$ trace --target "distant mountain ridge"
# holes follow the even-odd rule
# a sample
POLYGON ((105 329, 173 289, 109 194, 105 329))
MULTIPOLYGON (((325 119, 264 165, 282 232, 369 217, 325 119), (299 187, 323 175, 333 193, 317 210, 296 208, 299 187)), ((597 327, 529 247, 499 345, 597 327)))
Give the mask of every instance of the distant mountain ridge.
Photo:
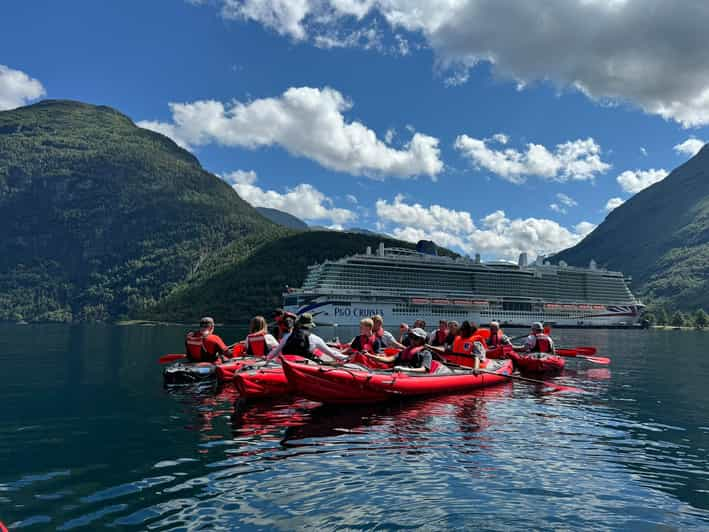
POLYGON ((699 153, 669 174, 665 179, 643 190, 609 213, 605 220, 590 234, 576 246, 558 253, 552 260, 563 260, 572 265, 586 266, 592 258, 602 266, 633 276, 633 288, 642 297, 680 309, 693 310, 700 307, 709 308, 709 145, 705 145, 699 153))
POLYGON ((256 211, 266 218, 275 223, 282 226, 297 230, 306 230, 309 228, 308 224, 303 221, 299 218, 286 212, 272 208, 262 207, 255 207, 256 211))

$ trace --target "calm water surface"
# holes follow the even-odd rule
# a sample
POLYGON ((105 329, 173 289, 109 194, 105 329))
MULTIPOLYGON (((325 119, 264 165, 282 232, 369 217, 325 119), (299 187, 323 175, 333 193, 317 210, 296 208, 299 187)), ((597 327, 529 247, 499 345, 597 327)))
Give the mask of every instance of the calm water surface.
MULTIPOLYGON (((164 391, 157 356, 182 350, 184 329, 176 327, 46 326, 0 326, 0 365, 3 382, 0 394, 0 518, 13 530, 177 529, 342 528, 352 529, 427 528, 514 529, 709 529, 709 333, 664 331, 557 331, 561 345, 595 345, 614 361, 609 368, 571 360, 559 381, 585 389, 585 394, 554 393, 518 382, 468 394, 364 408, 325 408, 303 400, 281 400, 234 410, 235 393, 229 387, 214 393, 164 391)), ((222 329, 225 340, 238 340, 237 330, 222 329)))

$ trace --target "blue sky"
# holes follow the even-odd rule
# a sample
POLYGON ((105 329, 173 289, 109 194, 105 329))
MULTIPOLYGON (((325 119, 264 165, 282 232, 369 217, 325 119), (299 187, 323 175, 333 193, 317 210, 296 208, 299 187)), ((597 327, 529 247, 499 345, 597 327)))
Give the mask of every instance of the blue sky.
POLYGON ((0 45, 0 108, 8 109, 44 98, 66 98, 115 107, 141 125, 165 133, 197 155, 205 168, 228 179, 247 201, 289 211, 314 225, 369 228, 412 240, 425 236, 466 253, 481 252, 484 257, 514 258, 521 251, 548 253, 573 244, 606 216, 609 199, 618 204, 688 159, 709 136, 709 57, 705 57, 702 34, 709 16, 702 6, 676 9, 648 0, 610 0, 495 3, 487 0, 295 0, 284 2, 272 0, 5 2, 0 45))

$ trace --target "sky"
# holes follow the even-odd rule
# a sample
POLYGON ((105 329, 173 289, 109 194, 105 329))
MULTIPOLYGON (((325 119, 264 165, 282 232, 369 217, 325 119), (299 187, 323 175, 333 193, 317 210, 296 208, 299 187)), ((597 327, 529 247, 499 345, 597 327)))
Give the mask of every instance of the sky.
POLYGON ((515 259, 524 250, 533 258, 575 245, 619 205, 693 156, 709 138, 709 63, 704 37, 709 21, 709 3, 650 0, 253 0, 51 1, 6 0, 0 10, 0 111, 46 99, 69 99, 115 107, 140 126, 165 134, 197 156, 204 168, 232 184, 235 191, 250 204, 284 210, 315 226, 370 229, 413 242, 426 238, 465 254, 479 253, 486 259, 515 259))

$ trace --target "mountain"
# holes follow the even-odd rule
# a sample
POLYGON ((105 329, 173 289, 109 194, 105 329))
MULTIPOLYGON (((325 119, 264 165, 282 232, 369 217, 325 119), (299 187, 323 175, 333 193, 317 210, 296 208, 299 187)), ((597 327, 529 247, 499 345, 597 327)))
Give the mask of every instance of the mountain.
MULTIPOLYGON (((245 259, 226 268, 219 274, 201 278, 176 290, 142 316, 151 319, 184 322, 193 321, 201 315, 213 315, 219 322, 247 324, 250 318, 259 314, 269 317, 274 308, 282 306, 282 295, 286 286, 300 287, 305 279, 309 265, 358 253, 363 253, 368 245, 375 249, 382 241, 389 247, 402 247, 415 250, 416 244, 375 236, 333 231, 310 231, 301 232, 266 243, 245 259)), ((452 252, 439 247, 439 253, 455 256, 452 252)))
POLYGON ((610 269, 619 270, 633 277, 632 285, 639 295, 651 301, 686 310, 693 310, 700 307, 709 308, 709 145, 706 145, 698 154, 668 175, 665 179, 643 190, 609 213, 606 219, 589 235, 577 245, 556 255, 552 260, 563 260, 572 265, 585 266, 592 259, 610 269))
POLYGON ((309 226, 302 220, 288 213, 276 209, 263 207, 256 207, 255 210, 260 213, 260 214, 274 223, 285 227, 297 230, 308 230, 309 226))
POLYGON ((136 127, 128 117, 111 108, 68 101, 46 101, 0 114, 0 211, 4 217, 0 229, 0 320, 104 320, 131 314, 149 306, 192 277, 220 271, 224 264, 251 252, 266 241, 289 233, 263 218, 220 179, 204 170, 195 157, 162 135, 136 127))

